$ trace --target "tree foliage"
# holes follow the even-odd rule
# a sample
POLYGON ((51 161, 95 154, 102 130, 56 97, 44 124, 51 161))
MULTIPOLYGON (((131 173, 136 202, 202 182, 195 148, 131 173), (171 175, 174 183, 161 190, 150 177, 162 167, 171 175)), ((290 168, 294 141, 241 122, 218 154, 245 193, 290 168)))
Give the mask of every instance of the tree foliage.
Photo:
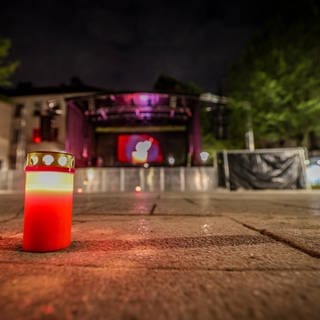
POLYGON ((236 140, 240 135, 242 137, 247 128, 249 115, 251 115, 252 125, 258 145, 273 142, 277 143, 295 139, 298 145, 306 145, 308 135, 312 132, 319 131, 320 105, 320 27, 317 19, 311 18, 307 21, 299 21, 286 26, 280 19, 269 25, 264 32, 257 34, 250 43, 241 59, 234 65, 229 74, 227 83, 229 102, 233 112, 232 138, 236 140))
POLYGON ((168 92, 172 93, 181 94, 197 95, 201 93, 202 93, 202 89, 192 82, 187 83, 179 81, 173 77, 169 76, 170 75, 161 74, 156 81, 154 85, 154 89, 160 91, 168 92))
POLYGON ((7 86, 11 86, 11 81, 10 83, 9 79, 12 75, 16 69, 18 65, 18 62, 10 62, 8 61, 8 57, 11 46, 11 41, 7 39, 0 39, 0 86, 4 87, 7 86))

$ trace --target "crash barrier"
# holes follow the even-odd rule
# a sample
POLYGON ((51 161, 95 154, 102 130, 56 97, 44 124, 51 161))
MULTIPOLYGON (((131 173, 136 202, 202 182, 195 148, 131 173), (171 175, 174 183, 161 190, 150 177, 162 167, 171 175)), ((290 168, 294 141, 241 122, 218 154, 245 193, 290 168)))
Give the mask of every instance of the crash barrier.
MULTIPOLYGON (((207 191, 214 190, 218 185, 217 175, 217 167, 170 167, 128 168, 80 168, 76 169, 74 187, 75 193, 113 192, 144 191, 148 192, 165 191, 176 191, 180 192, 189 191, 207 191)), ((19 170, 4 170, 0 172, 0 191, 17 192, 23 192, 24 188, 24 172, 19 170)))
MULTIPOLYGON (((280 148, 278 149, 257 149, 253 151, 245 150, 226 150, 217 153, 215 166, 191 167, 145 167, 133 168, 125 167, 77 168, 75 176, 75 192, 79 193, 143 191, 149 192, 166 191, 206 191, 215 190, 219 187, 231 190, 246 189, 304 189, 311 186, 313 177, 306 166, 306 151, 302 148, 280 148)), ((0 191, 24 191, 24 172, 16 170, 1 170, 0 175, 0 191)))
POLYGON ((95 192, 118 191, 122 192, 129 191, 145 191, 149 192, 164 191, 209 191, 217 188, 217 175, 216 168, 212 167, 176 167, 172 168, 166 167, 150 167, 146 168, 93 168, 77 169, 75 177, 75 188, 76 192, 95 192))
POLYGON ((1 170, 0 173, 0 191, 19 192, 23 192, 24 188, 25 180, 25 174, 23 170, 1 170))
POLYGON ((306 165, 305 157, 306 151, 302 148, 281 148, 277 149, 257 149, 252 151, 248 150, 231 150, 220 152, 217 155, 219 170, 219 185, 227 188, 231 190, 246 189, 303 189, 307 188, 309 183, 306 176, 306 165))

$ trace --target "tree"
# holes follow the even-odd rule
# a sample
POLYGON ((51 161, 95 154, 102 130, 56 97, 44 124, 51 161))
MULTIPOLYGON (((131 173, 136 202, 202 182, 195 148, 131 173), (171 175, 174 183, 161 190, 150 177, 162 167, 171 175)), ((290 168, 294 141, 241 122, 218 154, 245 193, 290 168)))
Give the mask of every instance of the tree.
POLYGON ((228 76, 227 86, 230 106, 233 111, 230 131, 234 141, 243 136, 248 126, 252 125, 258 145, 266 145, 266 143, 279 143, 295 140, 298 145, 307 146, 310 133, 320 131, 319 121, 320 115, 320 29, 316 13, 307 21, 300 21, 287 25, 280 19, 268 26, 266 30, 256 35, 250 43, 241 59, 232 68, 228 76), (249 115, 252 120, 250 124, 249 115))
POLYGON ((202 89, 200 89, 197 85, 192 82, 185 83, 178 80, 168 75, 161 74, 156 81, 154 85, 154 89, 160 91, 171 92, 169 93, 184 94, 197 95, 201 93, 202 93, 202 89))
POLYGON ((8 62, 7 58, 11 47, 11 43, 10 40, 6 39, 0 39, 0 86, 4 87, 7 86, 11 85, 11 83, 9 79, 16 69, 18 65, 18 62, 8 62))

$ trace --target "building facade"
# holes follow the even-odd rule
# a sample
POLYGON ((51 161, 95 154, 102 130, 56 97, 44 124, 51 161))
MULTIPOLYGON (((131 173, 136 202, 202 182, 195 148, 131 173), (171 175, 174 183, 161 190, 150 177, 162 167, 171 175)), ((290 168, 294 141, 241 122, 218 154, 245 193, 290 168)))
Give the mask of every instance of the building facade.
POLYGON ((8 90, 1 93, 7 97, 5 101, 0 101, 0 163, 1 169, 22 169, 24 165, 26 153, 33 150, 65 150, 67 108, 66 99, 73 96, 85 95, 95 92, 93 88, 81 88, 81 89, 70 87, 51 87, 49 88, 28 88, 8 90))

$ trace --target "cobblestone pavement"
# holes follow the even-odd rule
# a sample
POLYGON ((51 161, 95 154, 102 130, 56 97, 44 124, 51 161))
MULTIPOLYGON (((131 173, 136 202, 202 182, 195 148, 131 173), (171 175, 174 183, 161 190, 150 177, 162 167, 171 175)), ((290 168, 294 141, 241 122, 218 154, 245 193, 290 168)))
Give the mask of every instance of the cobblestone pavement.
POLYGON ((320 191, 298 191, 222 192, 212 193, 149 193, 81 194, 74 197, 72 244, 68 249, 49 253, 22 252, 23 194, 0 194, 0 320, 28 319, 208 319, 320 319, 320 191))

